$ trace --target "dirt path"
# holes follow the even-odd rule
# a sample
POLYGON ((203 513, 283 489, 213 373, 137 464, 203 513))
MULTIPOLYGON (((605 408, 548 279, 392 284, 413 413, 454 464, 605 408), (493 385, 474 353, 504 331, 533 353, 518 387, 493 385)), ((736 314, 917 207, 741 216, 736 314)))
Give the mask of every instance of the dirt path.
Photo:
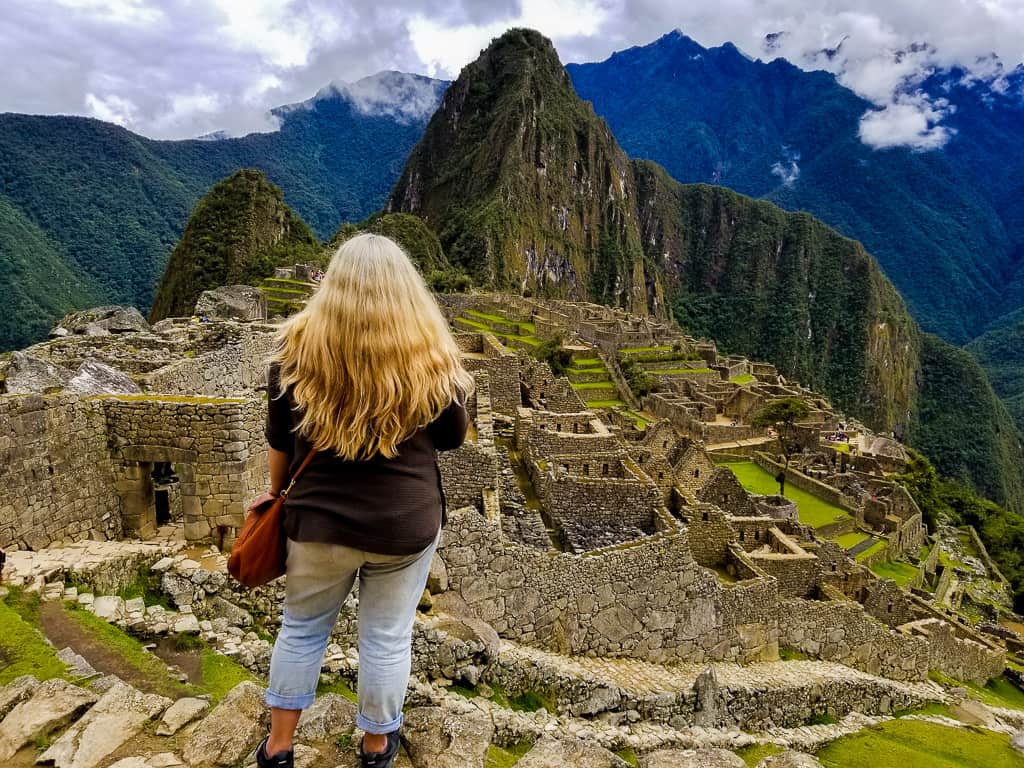
POLYGON ((45 635, 57 649, 69 647, 86 659, 96 670, 104 674, 112 674, 145 692, 166 695, 166 687, 155 683, 149 676, 126 662, 122 655, 102 642, 69 617, 62 606, 55 602, 44 602, 40 607, 38 616, 40 625, 45 635))

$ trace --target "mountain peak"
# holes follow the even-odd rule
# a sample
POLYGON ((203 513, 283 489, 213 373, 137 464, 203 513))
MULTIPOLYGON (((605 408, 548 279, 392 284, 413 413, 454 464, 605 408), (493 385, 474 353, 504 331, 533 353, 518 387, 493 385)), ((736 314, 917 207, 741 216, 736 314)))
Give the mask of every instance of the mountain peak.
POLYGON ((364 115, 389 117, 403 123, 427 120, 437 107, 448 82, 420 75, 388 70, 365 77, 353 82, 333 81, 321 89, 311 98, 305 101, 282 106, 271 110, 274 115, 281 117, 300 110, 315 110, 322 102, 339 101, 347 102, 364 115))

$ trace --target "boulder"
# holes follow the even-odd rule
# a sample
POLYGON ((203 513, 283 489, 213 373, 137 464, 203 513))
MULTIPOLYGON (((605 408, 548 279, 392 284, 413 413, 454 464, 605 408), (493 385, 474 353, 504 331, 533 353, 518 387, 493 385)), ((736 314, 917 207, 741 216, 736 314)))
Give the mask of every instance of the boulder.
POLYGON ((0 689, 0 721, 3 721, 7 714, 19 704, 31 697, 39 686, 39 681, 33 675, 25 675, 15 679, 10 683, 0 689))
POLYGON ((639 768, 746 768, 746 762, 734 753, 724 749, 710 748, 702 749, 661 749, 639 757, 639 768))
POLYGON ((146 694, 125 683, 119 683, 107 690, 85 716, 76 722, 40 756, 39 762, 52 763, 58 768, 93 768, 141 731, 145 723, 165 710, 171 703, 171 699, 153 694, 146 694))
POLYGON ((149 331, 150 327, 137 308, 114 305, 108 305, 75 312, 67 315, 50 332, 51 337, 66 335, 102 335, 118 333, 149 331))
POLYGON ((1014 734, 1011 740, 1011 745, 1013 749, 1022 754, 1024 754, 1024 731, 1019 731, 1014 734))
POLYGON ((193 314, 202 317, 217 319, 247 321, 258 321, 267 319, 267 304, 266 297, 260 289, 246 285, 230 285, 202 292, 196 302, 193 314))
POLYGON ((414 768, 483 768, 494 731, 492 720, 481 712, 457 715, 438 707, 413 708, 406 714, 402 737, 403 742, 414 768))
POLYGON ((558 738, 547 735, 539 740, 528 753, 516 763, 516 768, 562 768, 562 766, 572 766, 576 768, 627 768, 628 763, 609 751, 597 745, 573 738, 558 738))
POLYGON ((109 622, 114 623, 121 621, 125 618, 125 602, 123 598, 115 595, 103 595, 95 598, 93 605, 93 612, 97 617, 109 622))
POLYGON ((0 723, 0 760, 7 761, 24 746, 60 727, 64 726, 97 701, 97 695, 59 679, 53 679, 40 684, 35 690, 31 697, 14 707, 0 723))
POLYGON ((441 556, 435 552, 433 556, 429 572, 427 584, 427 588, 432 595, 438 595, 448 590, 449 586, 449 582, 446 565, 441 556))
POLYGON ((327 694, 318 698, 312 706, 304 711, 299 721, 296 733, 296 740, 303 742, 320 742, 333 740, 339 735, 350 732, 355 728, 356 705, 341 695, 335 694, 327 694))
POLYGON ((68 666, 68 670, 71 676, 81 681, 85 679, 97 677, 100 673, 82 656, 68 646, 57 653, 56 657, 68 666))
POLYGON ((251 625, 253 621, 250 613, 220 596, 216 595, 209 600, 207 604, 207 612, 210 619, 215 619, 222 618, 227 620, 230 625, 242 627, 251 625))
POLYGON ((812 756, 804 753, 793 751, 788 751, 767 757, 758 764, 757 768, 823 768, 822 763, 812 756))
POLYGON ((133 756, 124 758, 110 765, 109 768, 154 768, 142 757, 133 756))
POLYGON ((263 700, 262 689, 254 683, 246 681, 234 687, 208 716, 196 726, 185 744, 182 755, 187 764, 194 766, 232 766, 243 760, 265 735, 268 724, 268 710, 263 700))
POLYGON ((14 351, 11 356, 6 372, 5 379, 6 391, 10 394, 23 394, 46 393, 63 389, 74 376, 74 372, 62 367, 20 351, 14 351))
POLYGON ((85 396, 104 394, 135 394, 143 392, 138 384, 126 374, 97 360, 84 360, 64 389, 68 391, 85 396))
POLYGON ((210 704, 206 699, 191 697, 186 697, 178 700, 166 710, 156 730, 157 735, 166 736, 174 735, 183 727, 197 718, 209 708, 210 704))

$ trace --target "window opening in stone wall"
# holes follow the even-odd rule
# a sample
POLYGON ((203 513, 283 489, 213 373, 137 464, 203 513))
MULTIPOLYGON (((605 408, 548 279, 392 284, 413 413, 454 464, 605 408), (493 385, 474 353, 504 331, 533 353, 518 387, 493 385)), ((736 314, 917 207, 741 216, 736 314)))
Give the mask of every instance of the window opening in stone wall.
POLYGON ((585 463, 583 465, 583 474, 586 476, 590 475, 589 474, 589 464, 585 463))
POLYGON ((606 463, 602 465, 602 475, 608 475, 609 473, 609 465, 606 463))
POLYGON ((702 520, 706 522, 709 521, 709 513, 705 510, 702 514, 702 520))
POLYGON ((699 478, 700 476, 700 469, 698 468, 694 470, 694 478, 699 478))

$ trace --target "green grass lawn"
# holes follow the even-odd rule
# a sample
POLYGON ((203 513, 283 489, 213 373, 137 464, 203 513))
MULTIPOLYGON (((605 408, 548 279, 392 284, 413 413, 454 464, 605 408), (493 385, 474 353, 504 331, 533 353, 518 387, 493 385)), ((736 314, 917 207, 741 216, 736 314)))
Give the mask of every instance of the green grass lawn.
POLYGON ((572 387, 577 390, 600 389, 616 389, 615 384, 609 380, 607 381, 590 382, 580 383, 572 383, 572 387))
POLYGON ((775 754, 785 751, 783 748, 775 744, 756 744, 751 746, 740 749, 736 752, 744 761, 749 768, 753 768, 766 758, 775 754))
POLYGON ((744 374, 729 380, 731 384, 744 385, 756 381, 756 379, 753 375, 749 374, 744 374))
POLYGON ((601 359, 597 357, 592 358, 579 358, 572 361, 573 366, 586 367, 590 367, 599 366, 603 367, 603 363, 601 359))
POLYGON ((483 319, 491 322, 492 323, 496 322, 501 323, 509 323, 516 322, 499 315, 485 313, 474 309, 469 309, 464 313, 474 317, 483 319))
MULTIPOLYGON (((833 523, 853 519, 846 511, 804 491, 787 484, 785 496, 797 504, 800 521, 816 528, 833 523)), ((778 484, 772 475, 753 462, 730 462, 722 465, 732 470, 744 488, 753 493, 768 495, 778 495, 778 484)))
POLYGON ((845 550, 850 549, 865 540, 871 538, 869 535, 856 531, 855 532, 845 533, 831 540, 833 540, 845 550))
POLYGON ((830 743, 815 755, 826 768, 849 768, 864 766, 872 768, 1020 768, 1024 763, 1024 758, 1011 748, 1008 736, 981 730, 948 727, 925 722, 904 719, 891 721, 830 743))
POLYGON ((597 365, 592 367, 586 368, 570 367, 566 369, 566 372, 573 374, 584 374, 603 373, 607 374, 607 369, 602 365, 597 365))
POLYGON ((870 547, 857 555, 855 559, 859 562, 867 559, 873 555, 886 549, 889 544, 888 540, 882 539, 877 541, 870 547))
POLYGON ((454 322, 457 324, 471 327, 475 329, 489 331, 492 329, 487 324, 466 318, 461 316, 456 318, 454 322))
POLYGON ((56 649, 48 644, 43 636, 13 608, 0 600, 0 686, 6 685, 19 676, 30 674, 41 680, 66 676, 66 665, 56 658, 56 649))
POLYGON ((871 569, 878 577, 891 579, 897 583, 901 587, 906 586, 910 581, 918 573, 918 568, 908 563, 900 561, 882 562, 872 566, 871 569))
POLYGON ((609 400, 585 400, 585 405, 589 408, 612 408, 627 405, 624 401, 616 399, 609 400))

